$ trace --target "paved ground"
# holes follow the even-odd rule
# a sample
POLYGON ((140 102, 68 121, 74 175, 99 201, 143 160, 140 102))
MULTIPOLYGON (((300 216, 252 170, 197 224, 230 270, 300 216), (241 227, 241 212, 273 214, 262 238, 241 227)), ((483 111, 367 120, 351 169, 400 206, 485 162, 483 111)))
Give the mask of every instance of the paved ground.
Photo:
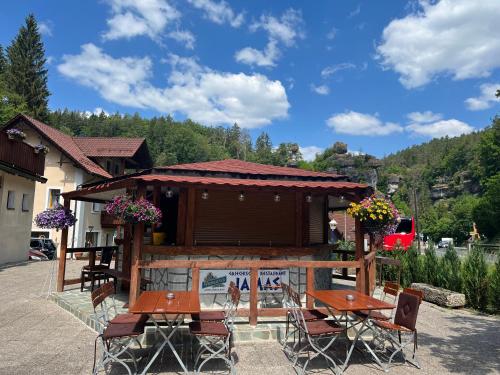
MULTIPOLYGON (((96 334, 77 319, 45 298, 48 286, 46 282, 51 265, 47 262, 26 264, 0 268, 0 374, 91 374, 93 345, 96 334)), ((406 365, 398 365, 390 370, 390 374, 500 374, 500 319, 476 314, 466 311, 447 311, 424 302, 421 309, 417 326, 419 331, 419 356, 422 367, 420 371, 406 365)), ((277 343, 235 345, 234 352, 237 356, 237 374, 295 374, 277 343)), ((349 375, 384 374, 357 352, 352 364, 345 373, 349 375)), ((155 369, 157 374, 173 373, 162 370, 171 362, 167 356, 163 361, 167 365, 155 369)), ((78 263, 68 262, 69 272, 75 274, 80 267, 78 263)), ((112 373, 120 373, 114 369, 112 373)))

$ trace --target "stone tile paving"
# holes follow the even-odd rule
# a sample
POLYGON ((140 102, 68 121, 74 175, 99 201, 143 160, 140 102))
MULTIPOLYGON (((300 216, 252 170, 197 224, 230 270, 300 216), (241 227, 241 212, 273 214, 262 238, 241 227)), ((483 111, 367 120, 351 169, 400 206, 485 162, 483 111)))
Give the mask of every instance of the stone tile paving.
MULTIPOLYGON (((47 293, 47 279, 51 269, 51 262, 28 263, 0 268, 0 369, 0 374, 87 374, 91 373, 94 340, 96 333, 73 315, 45 297, 47 293)), ((423 302, 417 326, 419 331, 419 355, 422 371, 401 363, 390 369, 390 374, 500 374, 500 319, 463 310, 446 310, 423 302)), ((243 339, 245 335, 262 336, 261 340, 252 342, 237 342, 233 350, 238 374, 294 374, 294 370, 278 344, 266 330, 259 326, 260 333, 242 324, 240 333, 243 339)), ((360 354, 355 352, 351 366, 345 371, 347 375, 384 373, 360 354)), ((161 363, 154 366, 151 373, 160 374, 176 374, 179 370, 170 354, 166 352, 161 363)), ((71 307, 78 316, 77 305, 80 310, 89 306, 79 292, 73 291, 68 298, 75 304, 71 307)), ((192 355, 194 342, 186 337, 184 350, 179 350, 186 361, 192 355)), ((77 277, 82 262, 68 261, 68 277, 77 277)), ((313 366, 315 373, 332 373, 321 369, 325 364, 318 360, 313 366)), ((125 373, 118 367, 113 367, 111 374, 125 373)), ((216 364, 206 369, 222 372, 216 364)), ((341 347, 336 352, 340 353, 341 347)))

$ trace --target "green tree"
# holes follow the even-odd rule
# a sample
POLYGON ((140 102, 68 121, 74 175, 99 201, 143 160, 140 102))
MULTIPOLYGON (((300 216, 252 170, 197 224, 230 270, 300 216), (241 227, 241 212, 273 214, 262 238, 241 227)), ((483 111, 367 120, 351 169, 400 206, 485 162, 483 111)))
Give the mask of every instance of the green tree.
POLYGON ((440 273, 441 279, 440 286, 447 289, 461 293, 462 287, 461 262, 455 249, 452 245, 446 251, 445 255, 440 259, 440 266, 441 270, 440 273))
POLYGON ((483 131, 478 147, 480 169, 482 180, 485 181, 489 178, 499 173, 500 173, 500 117, 496 117, 493 121, 492 126, 483 131))
POLYGON ((500 257, 497 257, 497 260, 491 274, 489 283, 490 289, 490 298, 491 304, 496 311, 500 313, 500 257))
POLYGON ((7 50, 7 55, 8 59, 5 74, 5 78, 7 85, 9 91, 20 96, 26 102, 28 110, 33 117, 43 120, 48 120, 48 98, 50 94, 47 86, 48 72, 45 66, 46 60, 44 47, 35 17, 31 13, 26 19, 26 24, 20 28, 18 33, 7 50))
POLYGON ((3 47, 4 46, 0 45, 0 79, 2 79, 2 76, 5 71, 7 65, 7 61, 5 56, 3 47))
POLYGON ((273 160, 272 142, 269 136, 266 132, 262 132, 256 140, 255 147, 255 160, 260 163, 267 164, 272 164, 273 160))
POLYGON ((478 247, 474 246, 472 250, 465 260, 463 268, 463 288, 467 303, 474 308, 484 311, 487 305, 488 299, 488 283, 487 266, 482 252, 478 247))
POLYGON ((489 238, 492 238, 500 232, 500 172, 487 180, 485 184, 485 192, 474 209, 472 215, 474 220, 477 225, 480 234, 484 235, 489 238))

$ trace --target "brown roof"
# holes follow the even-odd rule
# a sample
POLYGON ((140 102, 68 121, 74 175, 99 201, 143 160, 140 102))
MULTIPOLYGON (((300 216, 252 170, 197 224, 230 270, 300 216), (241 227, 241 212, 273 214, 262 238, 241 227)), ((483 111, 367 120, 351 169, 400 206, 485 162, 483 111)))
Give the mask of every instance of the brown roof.
POLYGON ((205 162, 185 164, 154 168, 160 170, 186 171, 205 172, 213 172, 239 174, 262 176, 276 176, 291 177, 320 178, 337 179, 345 177, 343 176, 329 173, 309 171, 297 168, 283 167, 256 163, 233 159, 225 159, 227 160, 205 162))
POLYGON ((144 138, 107 137, 73 137, 74 141, 81 150, 89 157, 125 157, 130 158, 134 156, 145 140, 144 138))
MULTIPOLYGON (((26 124, 31 126, 50 141, 62 152, 88 173, 106 178, 112 177, 107 171, 91 159, 91 157, 117 157, 132 158, 138 151, 145 142, 145 138, 95 137, 72 137, 42 122, 23 114, 19 114, 7 123, 5 129, 14 126, 18 120, 23 120, 26 124)), ((149 154, 146 149, 147 159, 150 159, 149 154)))

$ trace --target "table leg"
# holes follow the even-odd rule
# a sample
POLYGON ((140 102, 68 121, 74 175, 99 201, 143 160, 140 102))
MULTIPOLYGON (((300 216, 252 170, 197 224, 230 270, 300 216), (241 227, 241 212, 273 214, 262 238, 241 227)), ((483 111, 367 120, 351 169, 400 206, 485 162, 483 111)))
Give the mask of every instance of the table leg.
POLYGON ((185 375, 189 373, 185 365, 182 361, 182 360, 178 354, 170 340, 171 338, 178 329, 184 319, 184 315, 182 314, 178 314, 172 323, 172 324, 169 323, 165 315, 164 317, 167 321, 171 330, 171 331, 166 340, 167 340, 167 344, 170 348, 179 363, 184 371, 185 375))
POLYGON ((163 341, 156 351, 152 358, 149 361, 141 373, 141 375, 145 375, 158 356, 161 352, 167 343, 168 339, 166 335, 162 332, 161 328, 157 322, 154 318, 153 314, 150 314, 150 318, 153 322, 155 326, 157 331, 163 336, 163 341))

